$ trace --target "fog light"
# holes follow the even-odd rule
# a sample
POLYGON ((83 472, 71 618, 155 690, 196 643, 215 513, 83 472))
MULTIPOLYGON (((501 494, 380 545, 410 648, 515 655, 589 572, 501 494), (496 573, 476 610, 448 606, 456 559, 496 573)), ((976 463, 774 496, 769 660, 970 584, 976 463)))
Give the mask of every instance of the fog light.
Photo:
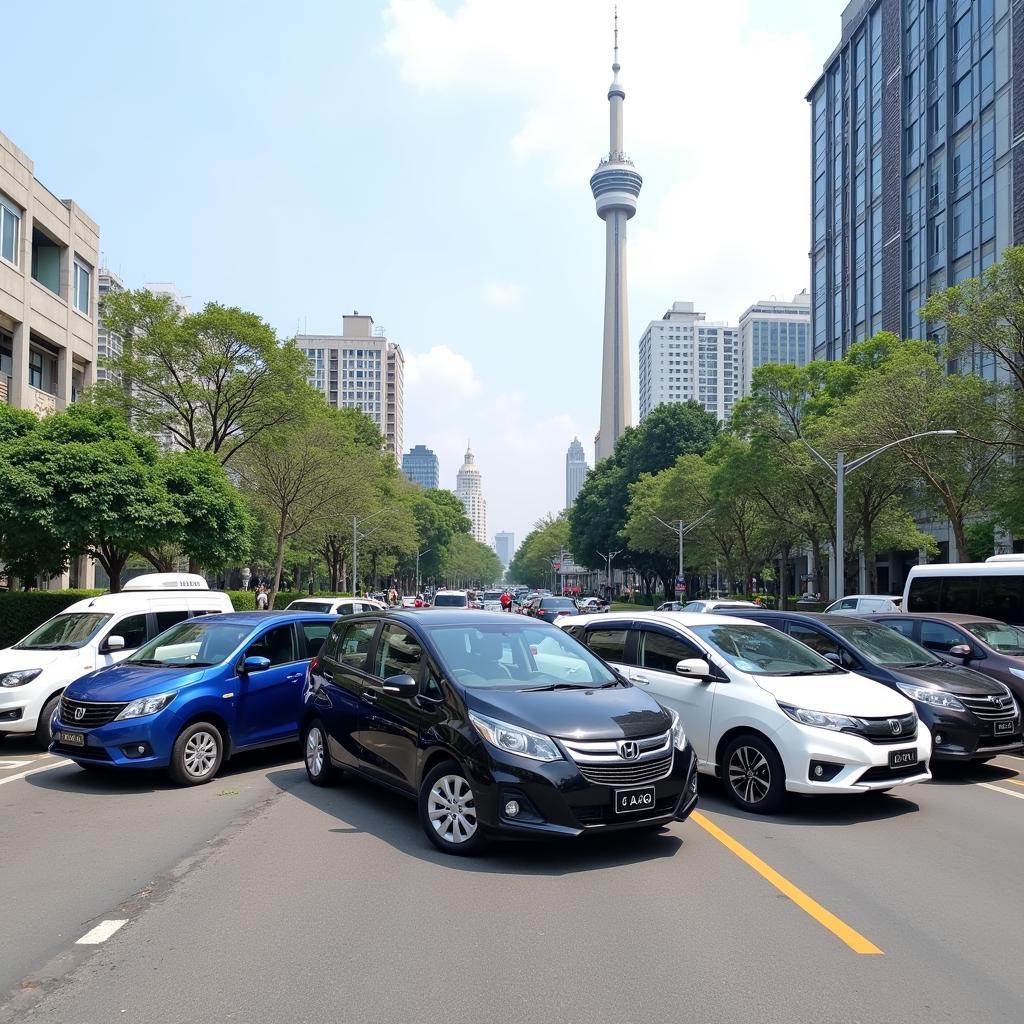
POLYGON ((814 773, 815 777, 820 778, 824 775, 824 770, 821 764, 817 764, 814 769, 814 773))
POLYGON ((940 733, 936 733, 934 739, 935 739, 935 743, 941 745, 943 742, 943 735, 940 733))
POLYGON ((504 810, 507 817, 516 817, 520 811, 520 806, 517 800, 509 800, 505 805, 504 810))

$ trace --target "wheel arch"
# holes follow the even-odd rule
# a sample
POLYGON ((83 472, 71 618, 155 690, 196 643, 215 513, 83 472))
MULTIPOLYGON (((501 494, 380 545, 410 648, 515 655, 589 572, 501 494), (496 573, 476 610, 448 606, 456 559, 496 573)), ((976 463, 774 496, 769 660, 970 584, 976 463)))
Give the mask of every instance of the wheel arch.
POLYGON ((732 741, 740 736, 749 735, 756 737, 770 746, 783 765, 786 765, 777 746, 767 734, 758 728, 747 725, 738 725, 725 732, 719 740, 715 752, 715 776, 721 779, 722 761, 725 750, 732 741))
POLYGON ((196 710, 186 714, 183 718, 175 736, 175 741, 183 730, 198 722, 205 722, 216 727, 220 733, 224 744, 223 756, 222 761, 226 762, 233 754, 233 743, 230 728, 224 716, 213 710, 196 710))

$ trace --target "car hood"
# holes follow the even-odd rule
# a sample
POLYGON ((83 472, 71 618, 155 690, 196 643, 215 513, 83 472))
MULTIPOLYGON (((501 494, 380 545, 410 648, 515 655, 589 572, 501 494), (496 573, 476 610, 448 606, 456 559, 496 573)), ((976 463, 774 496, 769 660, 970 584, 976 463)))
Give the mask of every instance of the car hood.
POLYGON ((140 698, 178 690, 202 680, 210 670, 206 669, 171 668, 156 668, 123 663, 92 672, 73 682, 64 690, 68 697, 77 700, 116 703, 131 701, 140 698))
POLYGON ((671 726, 671 717, 650 695, 632 686, 620 685, 609 689, 540 691, 518 691, 471 689, 466 691, 467 707, 506 722, 552 736, 577 739, 616 739, 637 738, 663 732, 671 726))
POLYGON ((754 676, 759 686, 774 696, 779 703, 792 705, 809 710, 867 718, 879 718, 906 715, 914 710, 912 702, 888 686, 865 678, 854 673, 830 675, 794 677, 790 676, 754 676))
POLYGON ((80 650, 52 650, 7 648, 0 651, 0 673, 24 669, 45 668, 59 660, 63 660, 70 664, 91 652, 80 650))
POLYGON ((913 668, 890 669, 899 677, 928 688, 945 690, 952 693, 970 697, 977 696, 1004 695, 1004 687, 977 671, 963 666, 945 664, 913 668))

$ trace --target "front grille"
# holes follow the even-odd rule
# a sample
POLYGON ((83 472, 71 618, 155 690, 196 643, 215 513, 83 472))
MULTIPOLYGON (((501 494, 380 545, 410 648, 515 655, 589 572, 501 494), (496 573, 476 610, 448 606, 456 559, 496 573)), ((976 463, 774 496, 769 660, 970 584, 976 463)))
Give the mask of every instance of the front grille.
POLYGON ((861 775, 858 781, 863 782, 881 782, 914 776, 920 774, 924 771, 924 764, 919 761, 910 765, 906 765, 895 768, 881 766, 870 768, 861 775))
POLYGON ((986 721, 1003 720, 1015 717, 1017 713, 1016 703, 1011 695, 994 695, 990 697, 970 697, 957 694, 957 699, 978 718, 986 721))
POLYGON ((53 752, 67 756, 83 758, 94 760, 108 761, 112 760, 111 756, 106 749, 102 747, 88 746, 79 747, 66 745, 54 742, 53 752))
POLYGON ((75 728, 89 729, 101 726, 113 721, 122 710, 127 707, 127 703, 105 703, 77 701, 62 695, 59 716, 62 724, 75 728), (81 716, 77 715, 81 711, 81 716))
POLYGON ((671 731, 655 735, 629 740, 582 740, 561 738, 560 742, 573 760, 577 763, 618 766, 625 764, 635 764, 662 756, 670 750, 671 742, 671 731), (622 757, 620 746, 624 743, 635 743, 637 748, 637 756, 627 759, 622 757))
POLYGON ((653 783, 667 776, 672 769, 673 755, 643 762, 623 763, 615 765, 576 764, 580 774, 590 782, 611 786, 629 786, 653 783))
POLYGON ((916 739, 918 718, 914 712, 906 715, 880 719, 866 718, 859 719, 862 727, 856 730, 844 730, 862 736, 875 744, 890 744, 894 742, 902 742, 916 739))

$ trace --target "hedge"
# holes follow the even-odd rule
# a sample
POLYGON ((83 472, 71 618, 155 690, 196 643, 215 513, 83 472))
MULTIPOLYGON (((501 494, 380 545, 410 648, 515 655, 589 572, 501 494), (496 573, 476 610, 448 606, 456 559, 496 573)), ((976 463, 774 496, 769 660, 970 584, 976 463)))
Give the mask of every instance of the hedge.
POLYGON ((36 591, 0 591, 0 647, 8 647, 22 639, 39 625, 77 601, 104 593, 100 590, 66 590, 52 591, 40 590, 36 591))

